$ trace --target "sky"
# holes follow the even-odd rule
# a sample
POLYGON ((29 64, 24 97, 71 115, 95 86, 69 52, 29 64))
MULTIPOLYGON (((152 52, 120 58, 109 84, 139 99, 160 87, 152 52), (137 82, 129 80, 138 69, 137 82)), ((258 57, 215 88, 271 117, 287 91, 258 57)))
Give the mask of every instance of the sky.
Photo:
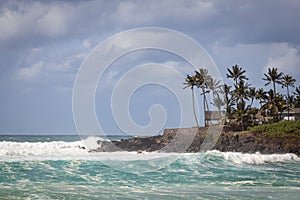
MULTIPOLYGON (((268 88, 264 86, 263 75, 269 67, 277 67, 280 71, 293 76, 296 80, 296 86, 300 85, 300 28, 299 24, 300 12, 300 0, 261 0, 247 1, 221 0, 173 1, 169 0, 149 1, 82 1, 78 0, 70 1, 5 0, 0 2, 0 134, 72 134, 77 133, 76 124, 73 117, 72 104, 73 87, 80 67, 93 49, 108 38, 123 31, 137 28, 150 27, 158 27, 174 30, 186 35, 200 44, 215 63, 224 81, 230 83, 226 78, 226 69, 236 64, 244 68, 252 86, 268 88)), ((109 66, 98 83, 95 95, 95 113, 103 132, 111 134, 118 134, 126 131, 126 120, 117 123, 112 106, 112 96, 116 84, 134 67, 154 62, 163 68, 154 67, 149 74, 140 70, 136 77, 142 79, 151 76, 171 81, 173 76, 170 70, 165 71, 164 66, 168 66, 180 73, 183 77, 188 73, 192 74, 194 70, 185 60, 168 52, 148 49, 129 53, 121 57, 109 66)), ((160 124, 159 132, 166 128, 182 126, 186 127, 194 125, 192 113, 188 123, 181 124, 180 111, 180 106, 183 100, 166 87, 156 84, 146 84, 136 90, 124 104, 136 126, 146 127, 154 121, 160 124)), ((121 101, 116 101, 118 106, 123 106, 121 101)), ((201 102, 199 92, 195 95, 201 102)), ((185 101, 191 101, 188 96, 185 101)), ((201 111, 198 114, 201 119, 201 111)), ((182 45, 178 44, 179 50, 182 45)))

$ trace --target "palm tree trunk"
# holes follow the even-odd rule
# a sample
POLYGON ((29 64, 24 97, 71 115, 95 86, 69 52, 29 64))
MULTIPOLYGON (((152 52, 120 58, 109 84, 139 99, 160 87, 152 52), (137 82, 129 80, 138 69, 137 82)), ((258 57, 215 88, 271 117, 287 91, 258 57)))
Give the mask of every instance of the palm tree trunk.
POLYGON ((241 131, 244 131, 244 125, 243 120, 243 116, 241 116, 241 131))
POLYGON ((200 129, 197 117, 195 109, 194 94, 194 90, 192 86, 192 100, 193 110, 194 116, 197 126, 198 130, 200 130, 200 129))
POLYGON ((204 112, 204 120, 205 126, 207 125, 206 114, 205 116, 207 105, 206 106, 207 103, 205 91, 202 87, 203 98, 203 102, 204 112))
MULTIPOLYGON (((274 95, 274 100, 276 100, 276 86, 275 81, 273 81, 274 95)), ((275 113, 276 121, 278 121, 278 113, 276 110, 275 113)))
POLYGON ((290 103, 289 92, 289 88, 287 84, 287 93, 288 107, 288 121, 290 121, 290 103))
POLYGON ((260 110, 261 110, 260 112, 263 118, 263 123, 265 123, 266 122, 264 114, 263 112, 266 112, 264 111, 262 112, 261 108, 262 109, 263 104, 262 106, 262 102, 260 102, 260 110))

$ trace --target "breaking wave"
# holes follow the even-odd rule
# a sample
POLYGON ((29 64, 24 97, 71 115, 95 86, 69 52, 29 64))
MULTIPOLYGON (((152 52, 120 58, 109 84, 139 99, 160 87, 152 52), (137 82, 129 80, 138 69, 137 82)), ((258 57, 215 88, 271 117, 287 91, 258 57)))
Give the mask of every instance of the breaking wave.
POLYGON ((214 156, 220 157, 226 160, 237 164, 262 164, 271 163, 284 162, 288 162, 293 161, 300 162, 300 158, 297 155, 289 153, 285 154, 261 154, 258 152, 254 154, 247 153, 231 152, 222 152, 214 150, 212 151, 207 152, 207 154, 214 156))
POLYGON ((23 142, 1 141, 0 144, 0 161, 12 161, 35 160, 97 160, 122 161, 155 160, 159 164, 160 159, 163 163, 167 156, 172 161, 179 159, 180 160, 188 160, 189 165, 217 158, 215 162, 222 161, 226 161, 237 164, 250 164, 257 165, 269 163, 288 162, 300 162, 300 158, 294 154, 271 154, 267 155, 258 153, 253 154, 233 152, 222 152, 215 150, 204 153, 166 153, 150 152, 152 153, 144 152, 140 153, 134 152, 107 152, 89 153, 91 145, 95 149, 100 145, 99 140, 106 140, 99 137, 89 137, 86 139, 81 141, 69 142, 62 141, 42 142, 23 142))

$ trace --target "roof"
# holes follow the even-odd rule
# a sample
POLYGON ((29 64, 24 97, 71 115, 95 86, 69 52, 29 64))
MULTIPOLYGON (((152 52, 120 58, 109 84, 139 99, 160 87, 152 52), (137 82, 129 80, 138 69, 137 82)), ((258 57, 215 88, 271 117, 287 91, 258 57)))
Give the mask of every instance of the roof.
MULTIPOLYGON (((290 109, 289 113, 292 114, 300 114, 300 108, 290 108, 289 111, 290 109)), ((288 109, 286 109, 283 113, 283 114, 287 114, 288 113, 288 109)))
POLYGON ((219 111, 205 111, 205 119, 208 120, 219 120, 221 117, 221 112, 219 111))

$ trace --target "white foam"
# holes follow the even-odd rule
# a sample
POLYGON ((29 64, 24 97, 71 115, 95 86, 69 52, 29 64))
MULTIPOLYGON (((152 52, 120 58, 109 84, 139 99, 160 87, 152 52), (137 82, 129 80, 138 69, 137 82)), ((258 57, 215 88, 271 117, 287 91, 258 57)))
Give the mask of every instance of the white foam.
POLYGON ((3 141, 1 142, 0 143, 0 156, 30 156, 51 155, 61 155, 76 154, 86 152, 84 149, 78 147, 83 147, 81 141, 73 142, 54 141, 52 142, 13 142, 3 141))
POLYGON ((82 141, 82 145, 89 150, 90 150, 96 149, 101 146, 101 143, 98 143, 98 141, 108 141, 110 140, 99 137, 93 136, 89 136, 87 139, 83 140, 82 141))
MULTIPOLYGON (((4 141, 0 142, 0 161, 12 161, 35 160, 117 160, 122 161, 145 160, 150 160, 160 158, 167 158, 171 160, 179 158, 184 158, 190 161, 190 163, 197 162, 196 157, 205 155, 202 153, 172 153, 144 152, 140 153, 136 152, 101 152, 89 153, 88 151, 91 144, 94 145, 93 148, 98 146, 97 140, 103 140, 102 138, 94 137, 90 137, 85 140, 73 142, 56 141, 50 142, 14 142, 4 141), (84 149, 80 147, 86 147, 84 149)), ((212 155, 221 157, 226 160, 234 163, 243 164, 260 164, 278 162, 286 162, 295 161, 300 162, 300 158, 294 154, 275 154, 265 155, 258 153, 252 154, 232 152, 222 152, 214 150, 204 154, 208 155, 212 155)))
POLYGON ((214 155, 222 157, 226 160, 234 163, 241 164, 262 164, 269 163, 284 162, 288 162, 293 161, 300 162, 300 159, 297 155, 289 153, 285 154, 261 154, 258 152, 254 154, 245 153, 233 152, 222 152, 215 150, 207 152, 207 154, 209 154, 214 155))
POLYGON ((22 161, 29 160, 33 161, 48 160, 110 160, 126 161, 141 160, 147 160, 159 158, 174 155, 170 153, 150 153, 144 152, 140 153, 136 152, 96 152, 90 153, 89 150, 91 149, 95 149, 101 145, 96 142, 100 140, 104 141, 105 139, 97 137, 90 137, 84 140, 73 142, 56 141, 50 142, 18 142, 4 141, 0 142, 0 161, 22 161))
POLYGON ((0 141, 0 157, 27 156, 70 156, 83 155, 88 154, 88 150, 92 149, 96 149, 100 145, 96 142, 99 140, 104 141, 104 139, 99 137, 89 137, 86 139, 81 141, 69 142, 60 141, 44 142, 22 142, 0 141))

